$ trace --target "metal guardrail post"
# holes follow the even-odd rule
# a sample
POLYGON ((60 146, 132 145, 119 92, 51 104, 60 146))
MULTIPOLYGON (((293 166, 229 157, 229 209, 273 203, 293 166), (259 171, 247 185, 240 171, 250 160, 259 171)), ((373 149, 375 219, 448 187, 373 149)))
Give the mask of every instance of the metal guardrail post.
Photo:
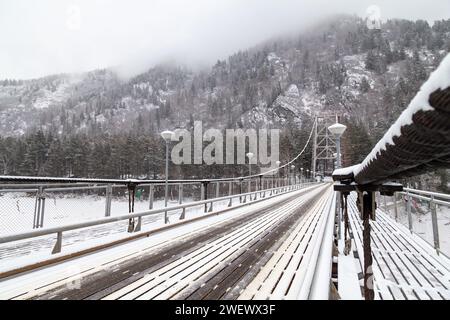
POLYGON ((45 206, 46 197, 45 195, 45 191, 43 191, 41 195, 41 203, 42 201, 41 210, 39 226, 40 227, 42 228, 44 223, 45 206))
POLYGON ((40 196, 42 187, 39 187, 38 191, 36 193, 35 208, 34 212, 33 225, 33 229, 37 228, 38 226, 38 222, 40 218, 39 215, 40 215, 40 211, 41 203, 40 196))
MULTIPOLYGON (((179 185, 179 204, 182 204, 184 200, 183 188, 183 184, 181 182, 179 185)), ((185 212, 186 210, 183 206, 182 212, 179 219, 181 220, 185 219, 185 212)))
POLYGON ((229 203, 228 202, 228 207, 231 207, 232 205, 232 198, 231 198, 233 186, 233 181, 229 181, 229 185, 228 196, 230 196, 229 203))
MULTIPOLYGON (((135 194, 136 184, 132 183, 127 184, 129 208, 129 213, 133 213, 134 211, 134 202, 135 194)), ((127 231, 130 233, 134 231, 135 229, 135 222, 134 218, 130 218, 129 221, 129 223, 127 231)), ((166 214, 167 216, 167 211, 166 214)))
MULTIPOLYGON (((247 201, 247 197, 245 194, 242 201, 242 203, 246 203, 247 201)), ((241 187, 241 193, 243 193, 243 187, 241 187)), ((240 181, 242 181, 241 184, 243 184, 243 179, 240 181)))
POLYGON ((375 199, 375 192, 369 191, 368 193, 363 195, 362 204, 363 202, 363 243, 364 265, 364 296, 365 300, 374 300, 373 272, 372 265, 373 260, 372 260, 371 237, 371 232, 370 219, 373 219, 373 211, 375 199))
POLYGON ((37 229, 38 228, 43 227, 45 208, 45 195, 43 187, 41 186, 36 193, 36 197, 35 204, 33 222, 33 229, 37 229))
MULTIPOLYGON (((203 181, 202 184, 202 189, 203 199, 201 200, 207 200, 208 198, 208 190, 207 192, 208 183, 207 181, 203 181)), ((204 211, 206 214, 207 210, 207 203, 205 203, 204 206, 204 211)))
POLYGON ((268 179, 263 179, 262 175, 261 177, 260 185, 262 181, 262 186, 260 186, 261 190, 264 190, 262 194, 262 197, 265 198, 266 196, 266 190, 269 189, 269 181, 266 180, 268 179), (264 187, 264 180, 266 185, 264 187))
POLYGON ((105 200, 105 217, 109 217, 111 214, 111 210, 112 192, 112 185, 108 184, 105 191, 106 195, 105 200))
POLYGON ((261 174, 259 177, 259 181, 257 181, 258 185, 257 187, 259 192, 259 197, 262 198, 263 198, 263 193, 264 185, 261 174))
POLYGON ((436 209, 436 204, 434 201, 434 197, 432 194, 430 204, 432 223, 433 234, 434 246, 435 250, 436 248, 437 254, 439 254, 440 248, 440 243, 439 236, 438 225, 436 209))
POLYGON ((138 217, 138 221, 134 230, 134 232, 136 232, 141 231, 142 221, 142 217, 140 217, 142 216, 138 217))
POLYGON ((36 191, 35 204, 34 208, 33 225, 33 229, 35 229, 37 224, 36 222, 37 220, 37 215, 39 211, 40 213, 40 202, 39 198, 40 190, 36 191))
POLYGON ((242 203, 242 195, 241 197, 242 191, 242 180, 240 180, 239 183, 239 195, 240 193, 239 199, 239 203, 242 203))
POLYGON ((412 233, 413 229, 413 224, 412 220, 411 207, 412 198, 408 191, 407 193, 407 197, 406 204, 407 210, 408 222, 408 226, 411 233, 412 233))
POLYGON ((272 196, 273 193, 274 183, 275 176, 273 174, 271 181, 271 188, 269 196, 272 196))
POLYGON ((393 197, 394 199, 394 205, 395 219, 397 222, 398 218, 398 214, 397 199, 397 193, 394 193, 393 197))
POLYGON ((154 188, 153 184, 150 184, 149 189, 149 209, 153 209, 154 195, 154 188))
MULTIPOLYGON (((219 198, 220 192, 220 182, 216 182, 215 185, 216 186, 215 189, 215 198, 219 198)), ((213 200, 210 204, 209 212, 212 212, 213 210, 213 202, 214 204, 213 200)))
POLYGON ((56 242, 52 251, 52 254, 60 253, 61 252, 62 244, 62 232, 60 231, 61 232, 57 232, 57 238, 56 242))
POLYGON ((342 205, 343 201, 343 197, 342 192, 339 193, 338 202, 338 222, 338 239, 341 239, 341 225, 343 220, 342 217, 342 211, 343 207, 342 205))

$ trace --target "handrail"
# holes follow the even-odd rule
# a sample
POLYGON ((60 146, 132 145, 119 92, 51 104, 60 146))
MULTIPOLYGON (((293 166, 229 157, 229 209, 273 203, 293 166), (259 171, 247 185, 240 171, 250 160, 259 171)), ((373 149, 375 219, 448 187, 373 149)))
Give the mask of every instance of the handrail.
POLYGON ((436 204, 438 204, 450 207, 450 202, 437 199, 436 200, 432 194, 431 197, 427 197, 417 194, 410 192, 400 192, 400 194, 408 196, 410 196, 413 198, 414 198, 426 201, 433 202, 436 204))
MULTIPOLYGON (((60 234, 63 232, 90 227, 98 225, 107 224, 125 220, 147 216, 187 208, 236 198, 249 196, 263 192, 267 192, 285 189, 289 189, 285 193, 298 189, 300 185, 293 185, 289 186, 281 186, 273 188, 226 196, 218 198, 214 198, 205 200, 195 201, 183 204, 144 211, 142 212, 125 214, 114 217, 108 217, 91 221, 88 221, 80 223, 70 224, 63 226, 39 229, 28 232, 4 236, 0 236, 0 244, 16 241, 48 235, 56 233, 60 234)), ((302 184, 301 186, 314 185, 319 183, 314 182, 302 184)), ((281 194, 279 193, 266 197, 268 199, 281 194)))
POLYGON ((447 194, 434 192, 422 190, 409 188, 405 188, 402 190, 412 193, 427 195, 444 199, 446 199, 450 200, 450 194, 447 194))
MULTIPOLYGON (((165 184, 165 180, 161 180, 157 179, 153 180, 135 179, 100 179, 78 178, 43 177, 25 176, 8 176, 0 175, 0 182, 25 182, 29 183, 23 185, 32 186, 30 183, 48 183, 63 184, 63 185, 76 183, 89 184, 111 184, 126 185, 133 184, 137 185, 148 184, 165 184)), ((168 180, 168 184, 191 183, 200 183, 223 182, 228 182, 233 181, 238 182, 242 181, 253 180, 256 178, 263 178, 267 179, 278 178, 276 174, 274 174, 267 176, 268 172, 243 177, 221 178, 195 179, 182 179, 168 180)), ((7 187, 9 184, 0 184, 0 187, 7 187)), ((281 165, 278 169, 282 168, 281 165)))

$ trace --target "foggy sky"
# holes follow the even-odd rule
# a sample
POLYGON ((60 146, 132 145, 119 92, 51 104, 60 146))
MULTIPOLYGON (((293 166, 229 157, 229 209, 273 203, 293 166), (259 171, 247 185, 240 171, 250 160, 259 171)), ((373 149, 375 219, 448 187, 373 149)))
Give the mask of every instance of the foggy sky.
POLYGON ((158 62, 172 60, 195 66, 206 66, 239 50, 251 47, 273 36, 289 32, 295 32, 331 14, 340 13, 356 14, 364 17, 370 4, 380 6, 382 19, 393 18, 424 19, 430 21, 450 18, 450 0, 444 0, 305 0, 93 0, 0 0, 0 78, 20 78, 25 79, 66 72, 81 72, 103 67, 118 66, 123 75, 128 76, 143 71, 158 62))

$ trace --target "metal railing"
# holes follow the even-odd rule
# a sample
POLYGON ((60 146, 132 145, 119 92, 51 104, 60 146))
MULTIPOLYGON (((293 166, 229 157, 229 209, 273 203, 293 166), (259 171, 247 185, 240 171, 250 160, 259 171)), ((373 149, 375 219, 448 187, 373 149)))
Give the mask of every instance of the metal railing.
POLYGON ((450 230, 450 195, 446 194, 415 189, 408 188, 404 188, 404 191, 398 193, 391 197, 385 196, 378 202, 380 207, 394 218, 398 222, 406 226, 412 233, 416 234, 433 246, 438 254, 442 253, 447 256, 450 256, 450 242, 447 242, 448 234, 450 230), (444 236, 444 241, 440 238, 440 234, 444 236))
MULTIPOLYGON (((175 214, 179 213, 178 219, 185 219, 187 209, 198 206, 203 206, 203 213, 212 212, 221 201, 228 208, 242 206, 260 199, 269 198, 315 184, 316 182, 295 181, 297 184, 290 184, 286 178, 264 177, 265 178, 249 179, 247 184, 242 179, 238 180, 218 181, 201 180, 184 182, 171 180, 170 185, 172 198, 176 205, 155 207, 155 201, 162 192, 164 184, 159 181, 152 183, 146 182, 135 185, 132 193, 129 185, 112 184, 100 185, 78 185, 61 183, 56 187, 50 183, 32 184, 0 184, 0 210, 5 214, 1 201, 5 194, 24 193, 23 198, 28 199, 28 210, 34 207, 32 221, 25 220, 34 230, 27 230, 16 233, 0 235, 0 244, 49 235, 56 234, 57 240, 51 253, 57 253, 61 252, 63 232, 103 225, 121 221, 129 220, 128 232, 136 232, 141 231, 142 221, 144 217, 154 216, 171 213, 175 214), (49 204, 49 200, 57 201, 56 193, 81 193, 84 196, 74 199, 79 202, 86 198, 86 194, 95 192, 97 196, 105 197, 101 201, 102 205, 96 207, 95 214, 86 221, 80 221, 58 225, 53 224, 48 221, 55 208, 49 204), (128 202, 122 200, 122 204, 128 204, 128 214, 118 213, 116 216, 115 204, 122 196, 125 200, 128 196, 128 202), (134 212, 136 189, 141 190, 147 189, 147 198, 138 200, 138 213, 134 212), (186 194, 190 194, 188 202, 184 203, 186 194), (208 189, 209 184, 214 186, 208 189)), ((90 211, 81 207, 80 212, 90 211)), ((8 207, 12 207, 10 202, 8 207)))

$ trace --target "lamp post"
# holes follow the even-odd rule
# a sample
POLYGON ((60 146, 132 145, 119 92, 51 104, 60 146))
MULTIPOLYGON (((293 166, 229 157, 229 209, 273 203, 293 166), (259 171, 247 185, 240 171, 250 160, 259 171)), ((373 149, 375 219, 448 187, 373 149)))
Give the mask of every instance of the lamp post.
POLYGON ((303 183, 303 169, 304 171, 303 167, 301 168, 300 169, 300 183, 303 183))
MULTIPOLYGON (((247 153, 246 155, 248 158, 249 174, 250 177, 251 175, 251 159, 253 158, 254 154, 251 152, 247 153)), ((248 185, 248 193, 252 192, 251 191, 251 178, 249 178, 248 185)), ((251 200, 251 196, 249 195, 250 200, 251 200)))
MULTIPOLYGON (((164 131, 160 134, 165 141, 166 145, 166 152, 165 173, 165 206, 167 209, 168 201, 168 181, 169 161, 169 147, 170 141, 171 141, 174 134, 172 131, 164 131)), ((166 225, 169 221, 167 213, 167 211, 165 211, 165 223, 166 225)))
POLYGON ((345 125, 338 123, 336 123, 328 127, 328 129, 336 139, 336 154, 337 152, 336 161, 336 168, 340 168, 341 166, 341 161, 340 142, 340 138, 345 131, 347 127, 345 125))

